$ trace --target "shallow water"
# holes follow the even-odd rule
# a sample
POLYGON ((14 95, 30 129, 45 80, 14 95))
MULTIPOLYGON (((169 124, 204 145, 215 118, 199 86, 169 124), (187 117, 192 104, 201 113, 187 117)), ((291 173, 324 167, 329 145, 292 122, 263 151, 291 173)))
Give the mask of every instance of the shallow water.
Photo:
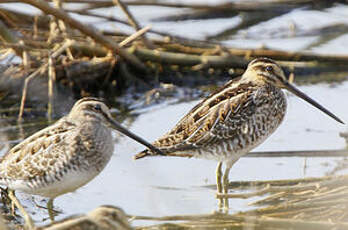
MULTIPOLYGON (((123 139, 116 147, 116 152, 110 163, 103 173, 94 181, 85 187, 76 198, 81 199, 81 196, 94 197, 97 204, 109 203, 121 206, 129 213, 140 215, 150 215, 159 216, 163 215, 186 214, 208 213, 217 209, 217 203, 214 197, 215 191, 201 186, 215 183, 215 172, 216 162, 205 160, 155 157, 137 161, 131 159, 131 155, 143 148, 129 139, 123 139), (92 194, 99 194, 102 200, 92 194)), ((317 111, 305 103, 294 97, 290 97, 288 114, 282 126, 263 144, 255 150, 286 150, 335 149, 344 148, 345 144, 344 140, 338 136, 339 132, 345 130, 344 126, 317 111)), ((295 178, 314 176, 320 176, 331 169, 334 165, 334 160, 327 158, 311 158, 307 160, 308 167, 304 175, 303 168, 304 158, 297 158, 243 158, 236 163, 231 172, 230 178, 234 180, 261 180, 295 178)), ((151 141, 158 137, 174 125, 197 101, 174 105, 140 115, 130 128, 135 132, 151 141)), ((348 96, 348 82, 333 89, 326 85, 301 87, 302 90, 328 107, 344 120, 348 120, 348 108, 338 103, 333 103, 339 99, 348 96)), ((251 200, 236 200, 231 201, 231 212, 247 209, 246 204, 251 200)), ((70 206, 74 199, 75 194, 61 199, 56 203, 62 206, 66 205, 70 206)), ((80 203, 73 207, 84 209, 88 204, 80 203)))
MULTIPOLYGON (((209 213, 218 209, 214 190, 204 186, 215 184, 215 172, 216 162, 205 160, 155 157, 136 161, 131 156, 144 148, 140 145, 115 133, 117 141, 115 153, 105 170, 91 182, 73 193, 64 195, 56 199, 55 204, 63 213, 57 219, 73 214, 86 212, 104 204, 111 204, 123 208, 128 214, 154 216, 209 213)), ((346 6, 338 5, 325 12, 298 10, 277 18, 277 22, 271 20, 252 27, 228 39, 223 43, 243 48, 250 48, 264 46, 295 51, 304 50, 317 40, 318 36, 309 36, 311 30, 338 23, 347 24, 346 6), (305 25, 297 28, 297 32, 305 35, 298 37, 292 37, 289 24, 305 25)), ((337 135, 342 131, 346 131, 347 127, 338 123, 301 100, 290 95, 288 112, 284 122, 276 132, 254 151, 308 150, 341 149, 345 147, 345 141, 337 135)), ((300 178, 323 175, 331 170, 340 158, 307 158, 307 169, 304 169, 305 158, 293 157, 282 158, 242 158, 231 169, 230 180, 262 180, 300 178)), ((240 17, 202 21, 194 20, 183 22, 151 22, 152 18, 183 11, 156 7, 156 14, 148 7, 130 8, 142 25, 153 24, 154 29, 198 39, 203 39, 239 23, 240 17)), ((135 121, 128 127, 134 132, 142 136, 149 141, 153 141, 174 126, 176 122, 199 101, 193 101, 173 105, 154 107, 141 112, 135 121)), ((298 87, 333 112, 344 121, 348 122, 348 81, 332 85, 324 84, 298 87)), ((347 54, 347 35, 343 35, 328 43, 311 49, 312 51, 326 53, 347 54)), ((46 210, 36 208, 28 195, 20 194, 20 197, 31 212, 35 212, 34 219, 41 223, 42 218, 47 218, 46 210)), ((1 131, 5 134, 0 142, 5 145, 22 138, 18 129, 7 130, 8 124, 2 124, 1 131)), ((251 200, 234 199, 230 201, 231 213, 252 208, 247 205, 251 200)), ((115 29, 115 24, 103 24, 102 21, 93 25, 103 29, 115 29)), ((24 129, 26 136, 43 126, 36 126, 24 129)), ((105 14, 114 14, 123 17, 121 12, 116 9, 112 11, 97 11, 105 14)), ((94 18, 76 17, 88 23, 94 22, 94 18)), ((24 7, 18 9, 32 12, 32 8, 24 7)), ((40 198, 36 197, 40 204, 45 205, 40 198)), ((1 154, 5 153, 7 148, 3 147, 1 154)), ((133 30, 117 27, 129 32, 133 30)))
MULTIPOLYGON (((187 214, 202 214, 217 211, 217 203, 214 190, 205 186, 215 184, 215 172, 216 162, 207 160, 155 157, 134 161, 131 156, 144 148, 128 138, 121 137, 114 133, 117 140, 115 153, 105 170, 91 182, 75 192, 61 196, 55 200, 55 205, 64 212, 58 218, 62 218, 71 214, 84 213, 104 204, 112 204, 123 208, 127 213, 136 215, 157 216, 187 214)), ((276 132, 254 151, 343 149, 346 143, 337 133, 347 130, 345 126, 338 123, 301 100, 290 95, 288 112, 284 122, 276 132)), ((286 157, 282 158, 242 158, 231 169, 230 180, 262 180, 300 178, 315 176, 321 176, 332 169, 339 158, 307 158, 307 169, 304 171, 305 158, 293 157, 286 157)), ((129 128, 149 141, 153 140, 163 134, 169 129, 191 108, 199 101, 192 101, 148 110, 139 115, 129 128)), ((299 87, 304 91, 332 111, 342 119, 348 122, 348 107, 343 104, 342 98, 348 98, 348 81, 334 87, 326 84, 299 87)), ((48 215, 45 210, 34 207, 31 196, 20 194, 21 199, 24 203, 34 213, 34 218, 39 222, 48 215)), ((246 204, 256 198, 246 200, 234 199, 230 201, 231 213, 252 208, 246 204)), ((46 202, 39 202, 44 206, 46 202)), ((139 221, 135 224, 145 223, 139 221)))

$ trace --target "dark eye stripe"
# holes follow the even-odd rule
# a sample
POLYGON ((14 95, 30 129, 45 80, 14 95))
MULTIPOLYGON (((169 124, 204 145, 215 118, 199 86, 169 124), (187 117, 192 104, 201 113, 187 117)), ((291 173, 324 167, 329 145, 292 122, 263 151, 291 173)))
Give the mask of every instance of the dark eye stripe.
POLYGON ((268 76, 265 74, 261 74, 263 73, 262 72, 266 73, 266 72, 275 77, 279 79, 283 80, 281 76, 280 76, 275 73, 275 69, 273 68, 270 70, 266 70, 266 67, 268 66, 262 65, 256 65, 258 66, 253 66, 253 69, 256 71, 260 71, 261 73, 258 73, 263 76, 268 76))
POLYGON ((253 68, 254 70, 263 72, 267 72, 273 75, 276 75, 274 69, 272 66, 258 65, 257 66, 253 66, 253 68), (272 67, 273 68, 268 69, 266 68, 268 67, 272 67))
POLYGON ((253 68, 256 72, 257 71, 265 72, 265 67, 263 65, 259 65, 257 66, 253 66, 253 68))

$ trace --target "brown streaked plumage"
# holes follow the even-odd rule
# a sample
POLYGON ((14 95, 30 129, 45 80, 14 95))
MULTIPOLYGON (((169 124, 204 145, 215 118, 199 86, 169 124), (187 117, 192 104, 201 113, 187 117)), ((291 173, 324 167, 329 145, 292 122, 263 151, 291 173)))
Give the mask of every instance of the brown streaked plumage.
POLYGON ((76 102, 69 114, 62 118, 52 125, 30 136, 14 147, 4 156, 0 160, 0 185, 6 186, 13 190, 19 190, 31 194, 39 195, 50 198, 48 206, 50 218, 53 219, 52 209, 53 203, 53 199, 63 194, 74 191, 87 183, 100 173, 109 161, 114 151, 114 143, 110 127, 119 131, 160 154, 159 150, 141 138, 132 133, 114 121, 108 108, 100 99, 92 98, 84 98, 76 102))
POLYGON ((99 207, 85 215, 75 216, 70 217, 51 224, 49 225, 37 228, 37 230, 131 230, 133 229, 129 223, 126 215, 122 209, 109 205, 105 205, 99 207))
MULTIPOLYGON (((174 128, 154 142, 153 145, 161 149, 164 154, 168 156, 172 156, 206 158, 218 160, 217 177, 218 192, 222 192, 222 187, 224 187, 224 192, 227 192, 229 170, 238 159, 263 142, 266 138, 272 134, 281 123, 284 117, 287 106, 286 98, 281 89, 286 89, 291 92, 300 97, 330 116, 338 122, 343 123, 340 119, 313 100, 301 92, 288 82, 280 66, 270 59, 266 58, 257 58, 249 63, 246 71, 240 78, 229 81, 221 88, 206 98, 198 104, 186 115, 180 120, 174 128), (221 186, 221 168, 222 162, 226 162, 226 168, 223 179, 224 183, 221 186)), ((156 155, 148 150, 135 155, 135 159, 156 155)))

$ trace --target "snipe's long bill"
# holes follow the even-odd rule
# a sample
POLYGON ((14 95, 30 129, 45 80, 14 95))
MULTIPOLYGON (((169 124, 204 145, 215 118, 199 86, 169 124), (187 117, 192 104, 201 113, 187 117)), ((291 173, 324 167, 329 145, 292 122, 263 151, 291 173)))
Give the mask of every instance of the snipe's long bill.
POLYGON ((122 126, 109 116, 105 116, 110 125, 116 130, 127 136, 143 145, 147 147, 152 151, 160 155, 165 155, 159 149, 148 142, 142 138, 135 134, 131 132, 127 129, 122 126))
MULTIPOLYGON (((167 133, 155 141, 153 145, 157 147, 167 156, 192 157, 212 159, 219 161, 217 169, 217 188, 219 193, 223 192, 227 194, 228 186, 228 174, 233 164, 241 157, 253 149, 267 139, 279 126, 283 120, 287 107, 287 102, 286 97, 282 90, 285 89, 308 102, 340 123, 343 123, 343 121, 312 99, 289 83, 281 67, 273 60, 266 58, 258 58, 250 62, 244 74, 239 78, 230 81, 218 90, 207 97, 198 104, 190 111, 167 133), (223 161, 226 165, 224 174, 221 173, 223 161)), ((145 150, 135 155, 135 159, 157 155, 149 150, 145 150)))
POLYGON ((285 86, 283 87, 292 93, 306 101, 326 114, 335 120, 340 123, 345 124, 344 122, 331 112, 318 103, 314 100, 299 90, 294 86, 287 81, 283 82, 284 85, 285 86))

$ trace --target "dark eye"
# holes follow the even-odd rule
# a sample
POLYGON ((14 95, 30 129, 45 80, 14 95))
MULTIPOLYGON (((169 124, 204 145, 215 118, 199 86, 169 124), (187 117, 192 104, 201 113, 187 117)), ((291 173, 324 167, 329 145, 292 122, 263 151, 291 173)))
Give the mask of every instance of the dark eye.
POLYGON ((112 214, 112 218, 115 219, 119 218, 118 217, 117 213, 113 212, 112 214))
POLYGON ((265 70, 268 72, 272 72, 273 71, 273 67, 271 66, 266 66, 265 70))
POLYGON ((94 107, 95 110, 97 111, 101 111, 101 105, 100 104, 96 104, 94 107))

